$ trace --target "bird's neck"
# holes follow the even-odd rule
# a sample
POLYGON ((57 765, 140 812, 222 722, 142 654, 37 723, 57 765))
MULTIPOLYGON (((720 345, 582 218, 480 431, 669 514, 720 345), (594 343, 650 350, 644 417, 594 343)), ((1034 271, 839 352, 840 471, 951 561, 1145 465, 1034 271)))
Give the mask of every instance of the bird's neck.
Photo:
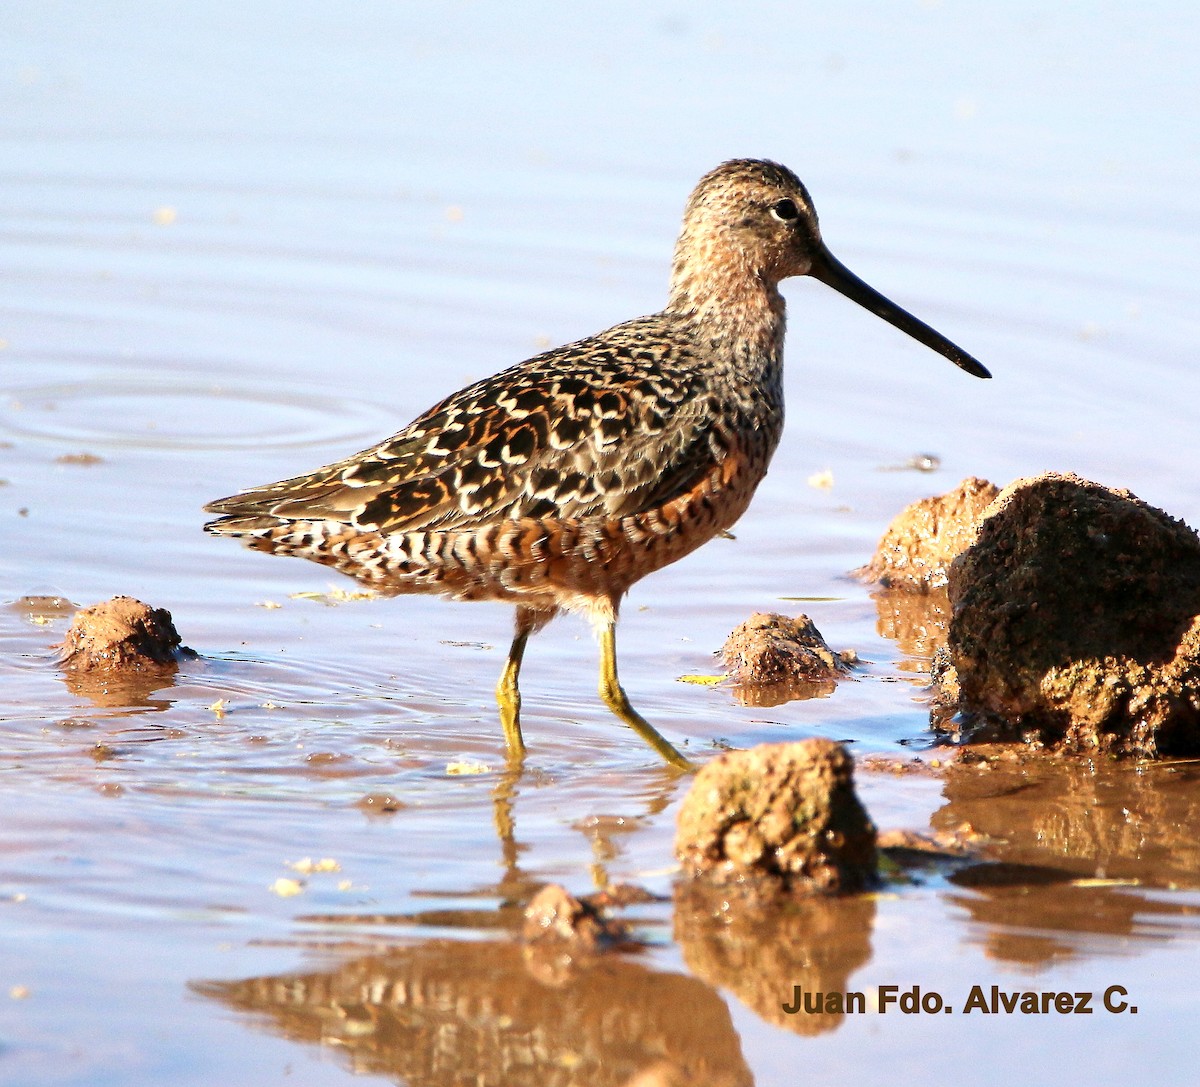
POLYGON ((698 336, 703 340, 731 351, 738 358, 777 364, 781 361, 786 317, 785 303, 775 281, 746 264, 739 253, 710 239, 705 245, 684 236, 676 247, 667 311, 685 318, 695 325, 698 336))

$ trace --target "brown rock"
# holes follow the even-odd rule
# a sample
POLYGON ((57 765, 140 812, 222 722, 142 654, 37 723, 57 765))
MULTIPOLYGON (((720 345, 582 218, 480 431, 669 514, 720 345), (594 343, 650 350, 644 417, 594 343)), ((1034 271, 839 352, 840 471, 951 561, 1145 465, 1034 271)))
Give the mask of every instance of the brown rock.
POLYGON ((879 543, 870 563, 856 572, 859 576, 887 587, 920 592, 945 585, 950 563, 971 544, 985 511, 1000 492, 997 487, 985 480, 969 476, 954 490, 940 496, 923 499, 908 506, 892 521, 879 543))
POLYGON ((783 684, 823 684, 827 692, 837 680, 848 672, 847 656, 831 650, 812 621, 805 614, 793 618, 777 613, 756 613, 731 633, 720 651, 720 660, 729 671, 730 678, 743 687, 759 687, 783 684))
POLYGON ((1129 494, 1069 475, 1048 474, 1006 487, 980 528, 976 542, 952 565, 949 588, 952 611, 948 647, 960 690, 960 708, 969 722, 985 721, 996 739, 1027 738, 1075 752, 1147 756, 1200 754, 1200 539, 1192 528, 1129 494))
POLYGON ((820 738, 797 742, 762 745, 748 751, 729 752, 708 763, 699 771, 680 809, 675 848, 686 875, 720 883, 754 882, 784 891, 850 891, 860 889, 874 878, 876 862, 875 829, 853 790, 851 758, 841 745, 820 738))
POLYGON ((163 609, 155 609, 131 597, 117 596, 108 601, 77 611, 60 648, 61 663, 65 668, 75 671, 137 669, 149 666, 174 665, 180 656, 191 656, 193 652, 181 646, 181 639, 173 624, 170 613, 163 609))

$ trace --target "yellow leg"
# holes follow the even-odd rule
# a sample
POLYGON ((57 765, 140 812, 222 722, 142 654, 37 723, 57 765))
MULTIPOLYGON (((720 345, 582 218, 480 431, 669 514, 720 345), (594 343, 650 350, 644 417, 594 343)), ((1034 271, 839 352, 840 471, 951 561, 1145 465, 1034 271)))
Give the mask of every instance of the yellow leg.
POLYGON ((534 625, 523 621, 523 615, 519 610, 516 631, 505 666, 496 689, 496 697, 499 705, 500 717, 510 758, 518 759, 524 756, 526 750, 520 727, 520 713, 521 697, 518 684, 518 678, 526 643, 534 625))
POLYGON ((634 710, 618 680, 616 661, 615 634, 615 623, 609 623, 601 636, 601 657, 599 693, 604 702, 614 714, 628 725, 666 761, 681 770, 693 770, 692 764, 686 759, 641 716, 634 710))

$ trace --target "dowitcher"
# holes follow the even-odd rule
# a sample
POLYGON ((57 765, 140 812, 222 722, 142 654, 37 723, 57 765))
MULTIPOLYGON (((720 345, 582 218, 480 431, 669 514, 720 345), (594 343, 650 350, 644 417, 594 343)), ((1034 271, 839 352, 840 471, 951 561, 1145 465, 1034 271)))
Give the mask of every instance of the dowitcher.
POLYGON ((618 681, 614 632, 621 600, 636 581, 682 557, 733 525, 747 508, 779 441, 784 415, 782 380, 785 304, 777 285, 787 277, 811 275, 980 378, 991 376, 978 361, 852 274, 825 248, 809 193, 790 169, 768 161, 734 159, 705 174, 687 201, 673 260, 667 308, 530 359, 454 393, 379 445, 312 472, 220 499, 205 508, 221 516, 204 527, 212 533, 242 537, 249 547, 324 563, 386 593, 436 592, 464 600, 502 600, 516 605, 515 634, 496 692, 509 752, 521 755, 519 671, 528 638, 563 610, 588 615, 600 634, 600 695, 611 710, 673 764, 687 763, 634 709, 618 681))

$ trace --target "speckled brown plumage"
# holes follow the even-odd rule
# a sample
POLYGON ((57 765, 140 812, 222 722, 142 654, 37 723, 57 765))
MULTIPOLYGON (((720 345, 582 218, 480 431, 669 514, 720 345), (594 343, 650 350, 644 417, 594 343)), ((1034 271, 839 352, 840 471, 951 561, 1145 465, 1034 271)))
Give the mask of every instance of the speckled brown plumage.
POLYGON ((212 502, 209 532, 240 537, 252 548, 324 562, 386 593, 435 592, 466 600, 503 600, 518 604, 517 637, 498 693, 510 745, 520 751, 518 672, 526 637, 563 609, 585 613, 607 634, 601 692, 614 711, 674 760, 683 761, 630 707, 616 680, 611 636, 621 599, 635 581, 685 555, 734 523, 745 510, 776 449, 783 422, 782 367, 785 309, 777 284, 790 275, 814 274, 979 376, 987 374, 974 360, 855 279, 824 248, 808 194, 794 174, 776 163, 735 159, 704 176, 687 203, 675 254, 668 305, 662 312, 623 323, 593 337, 550 351, 456 392, 381 444, 313 472, 212 502))

